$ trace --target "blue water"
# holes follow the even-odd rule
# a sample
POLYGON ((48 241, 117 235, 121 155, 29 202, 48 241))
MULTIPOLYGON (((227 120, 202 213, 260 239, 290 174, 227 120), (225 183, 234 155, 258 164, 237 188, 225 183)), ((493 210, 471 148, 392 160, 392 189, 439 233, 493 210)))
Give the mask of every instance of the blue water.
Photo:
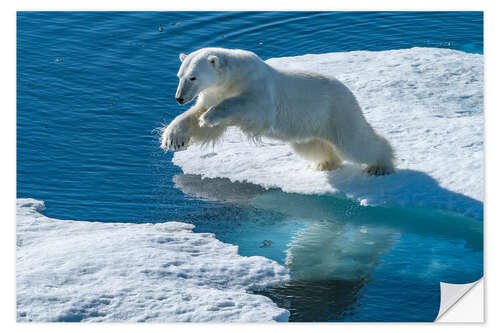
POLYGON ((187 175, 171 163, 172 153, 164 153, 159 147, 157 129, 184 110, 173 101, 177 84, 178 52, 187 53, 206 46, 249 49, 264 58, 343 51, 403 49, 416 46, 449 48, 483 54, 483 15, 479 12, 308 12, 111 12, 107 13, 18 12, 17 19, 17 195, 46 201, 47 216, 64 219, 131 222, 136 223, 176 220, 196 224, 196 231, 214 232, 220 240, 239 245, 241 255, 263 255, 285 264, 286 256, 295 255, 290 267, 301 267, 320 258, 328 265, 336 258, 324 252, 348 248, 347 260, 352 260, 352 276, 338 278, 327 271, 318 273, 322 278, 297 278, 285 285, 262 292, 281 306, 290 309, 292 321, 433 321, 439 311, 439 282, 466 283, 477 280, 483 275, 482 222, 447 212, 398 208, 362 207, 353 202, 324 196, 289 195, 277 190, 270 191, 248 184, 233 184, 226 180, 202 180, 199 176, 187 175), (363 237, 363 246, 358 246, 357 237, 363 237), (367 250, 373 242, 377 250, 367 250))

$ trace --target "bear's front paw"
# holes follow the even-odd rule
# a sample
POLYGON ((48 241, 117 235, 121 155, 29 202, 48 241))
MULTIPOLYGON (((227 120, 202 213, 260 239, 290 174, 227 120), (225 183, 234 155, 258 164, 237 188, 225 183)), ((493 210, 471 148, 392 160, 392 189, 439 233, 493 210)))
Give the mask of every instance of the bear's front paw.
POLYGON ((174 121, 163 130, 161 141, 161 148, 174 151, 177 150, 186 150, 189 144, 190 138, 189 128, 185 122, 180 121, 176 122, 174 121))
POLYGON ((211 107, 204 113, 200 116, 199 121, 199 126, 202 127, 213 127, 218 125, 222 123, 222 116, 221 118, 222 112, 219 110, 215 109, 215 107, 211 107))

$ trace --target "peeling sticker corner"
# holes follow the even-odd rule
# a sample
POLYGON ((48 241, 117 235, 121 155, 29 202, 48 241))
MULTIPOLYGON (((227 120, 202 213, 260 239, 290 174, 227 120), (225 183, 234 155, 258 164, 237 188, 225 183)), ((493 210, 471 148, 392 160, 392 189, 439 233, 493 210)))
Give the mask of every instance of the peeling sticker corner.
POLYGON ((483 306, 482 302, 483 288, 483 277, 477 281, 466 284, 453 284, 440 282, 441 296, 439 312, 435 320, 437 322, 483 322, 483 306), (473 304, 461 304, 462 309, 458 311, 465 311, 464 305, 467 309, 467 313, 471 314, 470 310, 473 310, 474 315, 469 318, 453 316, 454 317, 448 316, 451 309, 453 312, 459 303, 464 303, 460 300, 471 291, 476 285, 480 285, 481 289, 480 291, 481 298, 476 297, 472 300, 467 300, 468 303, 472 302, 473 304), (480 304, 476 304, 477 301, 480 304), (449 317, 451 318, 444 318, 449 317))

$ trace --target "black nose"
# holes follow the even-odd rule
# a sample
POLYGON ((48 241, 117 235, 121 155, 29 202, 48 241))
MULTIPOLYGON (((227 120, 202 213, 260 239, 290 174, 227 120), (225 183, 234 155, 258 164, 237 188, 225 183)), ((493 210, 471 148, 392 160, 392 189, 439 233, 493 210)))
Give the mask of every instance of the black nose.
POLYGON ((179 97, 175 99, 177 100, 176 101, 180 104, 182 104, 184 100, 182 99, 184 98, 179 97))

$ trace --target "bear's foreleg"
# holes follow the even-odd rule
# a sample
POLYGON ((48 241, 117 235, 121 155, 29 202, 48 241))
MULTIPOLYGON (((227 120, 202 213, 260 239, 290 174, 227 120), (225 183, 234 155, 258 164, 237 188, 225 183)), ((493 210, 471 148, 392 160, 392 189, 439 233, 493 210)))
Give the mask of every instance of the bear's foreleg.
POLYGON ((199 122, 201 127, 212 127, 220 125, 229 126, 240 124, 244 119, 246 115, 250 114, 255 110, 256 100, 245 96, 235 96, 227 99, 215 106, 209 108, 205 113, 201 115, 199 122))
POLYGON ((189 143, 191 136, 190 134, 191 130, 191 122, 190 118, 195 116, 196 112, 192 108, 187 111, 183 113, 178 116, 167 126, 163 128, 161 142, 161 148, 168 150, 177 150, 186 149, 189 143))
POLYGON ((199 119, 207 110, 199 105, 194 105, 190 109, 178 116, 167 126, 163 129, 161 141, 161 148, 168 150, 184 150, 192 143, 213 143, 224 133, 225 127, 221 126, 207 127, 200 127, 199 123, 199 119))

